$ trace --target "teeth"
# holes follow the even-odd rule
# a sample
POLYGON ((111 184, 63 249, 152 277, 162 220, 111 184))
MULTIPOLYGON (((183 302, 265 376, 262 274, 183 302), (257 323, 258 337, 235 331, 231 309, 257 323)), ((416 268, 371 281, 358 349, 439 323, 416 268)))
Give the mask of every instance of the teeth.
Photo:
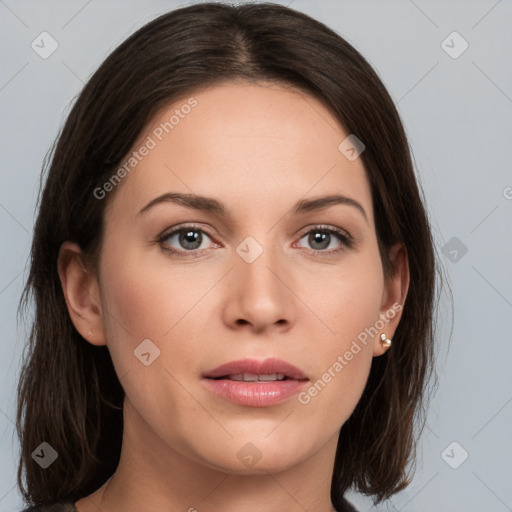
POLYGON ((255 374, 247 373, 242 373, 238 374, 232 374, 227 377, 229 380, 238 381, 254 382, 257 381, 269 381, 284 380, 286 375, 280 373, 266 374, 259 375, 255 374))
POLYGON ((271 374, 269 375, 261 375, 257 378, 260 380, 265 381, 271 381, 278 380, 277 375, 278 374, 271 374))

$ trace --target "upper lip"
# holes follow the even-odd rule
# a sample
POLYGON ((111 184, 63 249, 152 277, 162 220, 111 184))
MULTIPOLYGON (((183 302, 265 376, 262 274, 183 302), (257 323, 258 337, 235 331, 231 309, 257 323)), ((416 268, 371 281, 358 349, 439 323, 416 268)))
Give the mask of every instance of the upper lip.
POLYGON ((268 358, 264 360, 247 359, 232 361, 205 372, 202 376, 206 378, 214 378, 243 373, 248 373, 260 375, 268 375, 276 373, 280 373, 291 379, 300 380, 308 380, 304 372, 293 365, 277 358, 268 358))

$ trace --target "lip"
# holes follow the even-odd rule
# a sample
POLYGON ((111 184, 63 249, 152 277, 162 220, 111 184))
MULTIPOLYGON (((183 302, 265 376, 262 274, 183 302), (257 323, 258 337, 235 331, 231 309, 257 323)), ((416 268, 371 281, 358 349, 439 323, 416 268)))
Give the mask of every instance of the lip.
POLYGON ((255 407, 265 407, 279 404, 300 392, 309 380, 305 373, 293 365, 277 358, 269 358, 262 361, 247 359, 229 362, 202 374, 202 380, 208 389, 217 395, 239 405, 255 407), (262 375, 267 375, 275 373, 285 374, 286 379, 279 381, 253 381, 249 382, 229 380, 228 375, 247 373, 262 375))

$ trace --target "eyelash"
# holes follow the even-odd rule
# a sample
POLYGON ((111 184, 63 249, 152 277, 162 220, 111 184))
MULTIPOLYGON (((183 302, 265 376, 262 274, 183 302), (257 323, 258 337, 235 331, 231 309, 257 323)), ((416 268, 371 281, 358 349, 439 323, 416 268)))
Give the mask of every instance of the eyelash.
MULTIPOLYGON (((315 255, 331 255, 354 247, 355 243, 352 237, 342 230, 332 226, 320 225, 316 225, 311 228, 300 236, 299 240, 312 233, 319 232, 335 235, 342 244, 340 248, 328 251, 315 249, 306 249, 306 251, 315 255)), ((203 228, 196 225, 185 225, 159 236, 157 241, 166 252, 187 257, 198 257, 208 249, 182 250, 178 250, 165 243, 170 237, 185 231, 196 231, 207 235, 213 240, 213 235, 203 228)))

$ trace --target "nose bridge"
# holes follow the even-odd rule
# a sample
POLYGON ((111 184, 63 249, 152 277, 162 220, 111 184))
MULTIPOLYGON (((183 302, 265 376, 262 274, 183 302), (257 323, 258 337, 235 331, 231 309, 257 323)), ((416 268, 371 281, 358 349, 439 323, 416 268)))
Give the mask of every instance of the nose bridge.
POLYGON ((237 246, 236 251, 238 260, 235 264, 232 285, 235 291, 232 295, 234 302, 236 321, 245 320, 260 329, 266 325, 270 325, 284 320, 291 321, 292 296, 285 284, 287 280, 285 268, 287 263, 283 261, 283 256, 278 247, 274 244, 272 236, 259 235, 261 242, 252 236, 248 236, 237 246))
POLYGON ((261 242, 252 236, 247 237, 237 246, 236 251, 240 259, 236 265, 238 277, 241 285, 248 290, 256 293, 269 294, 280 293, 280 289, 282 285, 275 275, 281 267, 280 258, 280 252, 273 241, 272 236, 266 236, 260 235, 258 239, 263 241, 261 242))

